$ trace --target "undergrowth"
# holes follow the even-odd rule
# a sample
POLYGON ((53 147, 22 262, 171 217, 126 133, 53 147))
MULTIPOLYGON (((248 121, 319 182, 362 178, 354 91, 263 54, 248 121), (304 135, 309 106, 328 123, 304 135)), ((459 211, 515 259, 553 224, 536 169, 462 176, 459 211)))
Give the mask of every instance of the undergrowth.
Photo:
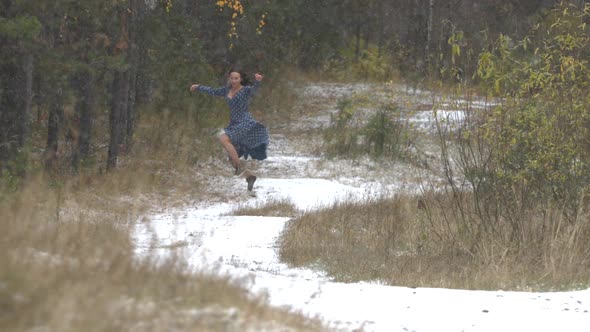
POLYGON ((393 102, 383 102, 369 92, 362 94, 357 94, 339 99, 337 103, 337 112, 331 119, 330 126, 324 130, 325 151, 328 157, 341 157, 354 159, 366 155, 376 159, 387 159, 403 161, 407 156, 407 150, 414 142, 414 134, 409 119, 409 113, 393 102))

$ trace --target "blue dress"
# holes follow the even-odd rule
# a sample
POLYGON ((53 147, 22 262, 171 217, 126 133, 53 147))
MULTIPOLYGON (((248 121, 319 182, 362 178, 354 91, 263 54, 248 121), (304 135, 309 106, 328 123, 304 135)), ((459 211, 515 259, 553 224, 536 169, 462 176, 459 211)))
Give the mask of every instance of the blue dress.
POLYGON ((248 105, 251 98, 255 93, 260 85, 260 81, 255 81, 254 85, 248 85, 244 86, 231 98, 227 97, 231 87, 213 88, 199 85, 198 90, 211 95, 224 97, 230 109, 230 121, 228 125, 224 130, 235 147, 239 157, 244 156, 245 160, 249 157, 259 160, 263 160, 267 158, 266 149, 269 143, 269 136, 267 128, 252 117, 248 110, 248 105))

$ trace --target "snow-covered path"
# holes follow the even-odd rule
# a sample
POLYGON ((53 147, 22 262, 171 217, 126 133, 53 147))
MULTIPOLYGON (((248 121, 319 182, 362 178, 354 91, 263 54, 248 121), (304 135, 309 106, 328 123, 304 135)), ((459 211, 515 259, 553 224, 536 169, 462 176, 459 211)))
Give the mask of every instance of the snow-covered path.
MULTIPOLYGON (((278 133, 271 138, 282 143, 269 151, 272 157, 265 161, 260 179, 256 184, 256 197, 246 196, 244 180, 222 175, 211 180, 241 197, 239 201, 234 200, 229 203, 200 203, 192 209, 162 213, 138 225, 136 235, 138 255, 148 251, 167 255, 172 247, 181 250, 193 267, 244 278, 253 293, 266 292, 272 306, 286 306, 312 316, 319 316, 333 327, 348 330, 362 329, 370 331, 590 331, 590 290, 548 293, 472 291, 441 289, 395 287, 369 283, 353 283, 349 284, 334 282, 321 273, 306 269, 292 269, 279 261, 275 240, 291 217, 233 216, 230 212, 238 206, 256 205, 273 200, 289 200, 300 210, 311 210, 338 200, 360 198, 368 194, 405 189, 409 186, 403 183, 404 166, 390 170, 391 177, 384 181, 362 177, 358 174, 369 174, 368 170, 341 171, 350 164, 334 162, 329 163, 297 150, 296 143, 285 140, 278 133)), ((370 163, 359 167, 371 168, 370 163)))
POLYGON ((252 277, 249 282, 253 292, 266 291, 272 305, 287 306, 313 316, 319 315, 332 326, 352 330, 362 327, 367 331, 587 331, 590 326, 590 290, 558 293, 499 292, 395 287, 367 283, 353 284, 337 283, 314 271, 302 269, 291 269, 279 262, 276 253, 275 240, 289 218, 280 217, 224 216, 230 206, 223 204, 206 208, 187 211, 184 215, 176 217, 163 215, 153 219, 152 224, 159 238, 163 253, 167 251, 166 246, 181 242, 187 244, 184 248, 191 264, 201 269, 213 269, 241 277, 252 277))

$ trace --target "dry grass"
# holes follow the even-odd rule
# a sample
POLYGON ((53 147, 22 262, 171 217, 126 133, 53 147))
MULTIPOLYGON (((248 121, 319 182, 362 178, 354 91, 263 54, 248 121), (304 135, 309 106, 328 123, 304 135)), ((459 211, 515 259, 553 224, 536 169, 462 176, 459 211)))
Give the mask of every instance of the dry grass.
POLYGON ((240 205, 229 214, 239 216, 263 216, 282 217, 286 217, 295 216, 298 212, 297 208, 292 202, 287 199, 282 199, 278 200, 273 200, 266 202, 258 203, 254 206, 242 206, 240 205))
POLYGON ((346 281, 352 281, 376 279, 384 275, 386 271, 379 271, 388 258, 395 254, 395 250, 412 250, 412 248, 404 248, 401 244, 407 242, 402 238, 408 232, 402 229, 408 226, 409 216, 404 215, 409 212, 407 205, 409 201, 397 198, 393 200, 369 199, 365 202, 348 202, 335 204, 330 208, 308 213, 290 222, 281 236, 281 246, 280 255, 282 260, 294 265, 316 265, 325 269, 339 280, 346 281))
POLYGON ((297 314, 270 308, 262 297, 253 297, 247 290, 242 281, 190 271, 180 256, 163 261, 149 259, 139 262, 134 256, 129 226, 145 211, 150 211, 146 201, 132 199, 151 185, 123 181, 123 170, 118 174, 102 176, 101 181, 93 179, 82 188, 79 183, 62 185, 59 190, 51 187, 42 179, 32 181, 26 188, 0 203, 0 231, 3 235, 0 245, 0 330, 7 331, 39 330, 48 331, 122 331, 167 330, 190 331, 264 330, 322 330, 320 323, 297 314))
POLYGON ((433 197, 419 199, 401 195, 394 198, 372 198, 362 202, 339 203, 330 208, 305 214, 291 222, 283 232, 280 242, 281 259, 295 266, 308 265, 323 269, 338 280, 348 282, 367 280, 377 280, 393 285, 416 287, 441 287, 471 289, 510 289, 545 290, 568 289, 588 286, 590 278, 590 251, 586 245, 590 239, 590 220, 586 214, 577 226, 561 224, 561 230, 541 230, 539 219, 531 217, 528 223, 531 229, 530 242, 517 244, 511 241, 510 235, 506 230, 496 233, 480 234, 476 238, 448 216, 451 206, 442 204, 436 205, 433 197))
POLYGON ((142 212, 151 209, 147 204, 113 194, 118 190, 126 191, 125 196, 135 197, 138 192, 129 189, 129 184, 115 181, 122 187, 105 189, 113 179, 106 175, 99 185, 82 189, 66 185, 59 191, 47 187, 43 181, 33 183, 18 194, 3 202, 0 207, 0 231, 3 235, 0 245, 0 329, 4 331, 19 331, 35 329, 46 331, 118 331, 141 330, 215 331, 240 330, 323 330, 317 321, 266 306, 264 298, 251 296, 239 280, 190 272, 180 256, 164 261, 137 261, 134 256, 129 227, 142 212))

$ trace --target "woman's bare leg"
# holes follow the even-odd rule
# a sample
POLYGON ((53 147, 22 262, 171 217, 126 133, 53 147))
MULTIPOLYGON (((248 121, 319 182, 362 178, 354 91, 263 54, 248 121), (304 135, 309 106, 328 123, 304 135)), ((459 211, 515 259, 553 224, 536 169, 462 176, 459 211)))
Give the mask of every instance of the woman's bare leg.
POLYGON ((229 157, 234 168, 237 168, 240 162, 239 159, 237 152, 228 135, 224 133, 219 135, 219 139, 222 145, 228 154, 229 157))

